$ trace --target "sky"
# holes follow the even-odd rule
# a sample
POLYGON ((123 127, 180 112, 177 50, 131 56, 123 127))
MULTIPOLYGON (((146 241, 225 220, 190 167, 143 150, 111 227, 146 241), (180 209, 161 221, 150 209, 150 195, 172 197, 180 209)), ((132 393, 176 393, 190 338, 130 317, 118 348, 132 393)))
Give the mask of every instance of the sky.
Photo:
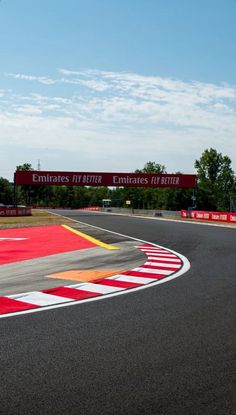
POLYGON ((181 172, 187 174, 195 173, 194 162, 200 158, 204 150, 212 148, 231 158, 233 171, 236 171, 236 0, 0 0, 0 176, 12 181, 16 166, 28 163, 35 169, 54 171, 97 172, 133 172, 151 161, 165 166, 168 173, 181 172))

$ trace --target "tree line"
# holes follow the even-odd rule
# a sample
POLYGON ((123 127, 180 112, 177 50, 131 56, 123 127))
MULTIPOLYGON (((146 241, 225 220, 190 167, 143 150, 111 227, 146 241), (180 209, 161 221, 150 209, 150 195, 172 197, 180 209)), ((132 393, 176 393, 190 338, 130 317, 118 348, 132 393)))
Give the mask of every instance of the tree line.
MULTIPOLYGON (((9 205, 14 204, 41 207, 50 207, 81 208, 92 206, 102 206, 102 199, 111 199, 111 206, 118 207, 127 207, 126 201, 130 199, 133 209, 154 209, 177 210, 195 208, 202 210, 225 211, 236 210, 236 177, 231 165, 231 160, 227 155, 223 155, 212 148, 205 150, 199 159, 195 161, 194 167, 195 167, 198 180, 196 189, 166 188, 151 188, 119 187, 115 188, 101 187, 54 186, 17 186, 15 194, 14 191, 14 184, 1 176, 0 179, 0 204, 9 205)), ((162 174, 167 173, 165 166, 152 161, 148 161, 142 170, 136 170, 135 173, 153 173, 162 174)), ((21 164, 23 165, 16 166, 16 170, 33 170, 32 165, 28 163, 21 164)))

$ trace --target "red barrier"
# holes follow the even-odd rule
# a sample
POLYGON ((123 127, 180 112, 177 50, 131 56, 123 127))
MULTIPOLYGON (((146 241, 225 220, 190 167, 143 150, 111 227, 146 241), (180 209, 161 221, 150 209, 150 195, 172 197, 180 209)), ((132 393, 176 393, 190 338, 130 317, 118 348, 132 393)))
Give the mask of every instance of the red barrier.
POLYGON ((236 213, 224 212, 217 212, 205 211, 185 210, 181 210, 181 218, 187 219, 188 218, 198 220, 216 221, 219 222, 236 223, 236 213))
POLYGON ((236 213, 229 213, 229 221, 232 223, 236 223, 236 213))
POLYGON ((24 207, 26 208, 19 207, 13 208, 15 207, 6 208, 8 207, 1 207, 0 210, 0 217, 4 217, 19 216, 29 216, 32 214, 31 207, 24 207))
POLYGON ((101 207, 97 206, 92 206, 91 207, 79 208, 78 210, 95 211, 101 211, 101 207))

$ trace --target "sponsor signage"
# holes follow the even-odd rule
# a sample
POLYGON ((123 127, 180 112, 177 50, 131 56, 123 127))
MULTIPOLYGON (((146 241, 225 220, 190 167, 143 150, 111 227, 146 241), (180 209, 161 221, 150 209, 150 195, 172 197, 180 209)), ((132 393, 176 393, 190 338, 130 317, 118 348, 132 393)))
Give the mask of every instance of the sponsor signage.
POLYGON ((100 186, 123 187, 157 187, 188 188, 194 188, 196 185, 196 175, 180 174, 156 174, 134 173, 105 173, 83 172, 74 172, 30 171, 16 171, 15 176, 15 183, 18 185, 54 185, 59 186, 63 185, 72 186, 100 186))
POLYGON ((206 211, 182 210, 181 213, 181 217, 185 219, 188 218, 198 220, 203 220, 214 221, 225 222, 236 223, 236 213, 224 212, 212 212, 206 211))
POLYGON ((9 217, 10 216, 30 216, 31 214, 31 209, 30 207, 22 208, 17 208, 19 207, 13 208, 9 208, 1 207, 0 210, 0 217, 5 216, 9 217))
POLYGON ((82 208, 78 208, 78 210, 94 211, 100 211, 102 210, 100 206, 89 206, 91 207, 82 208))

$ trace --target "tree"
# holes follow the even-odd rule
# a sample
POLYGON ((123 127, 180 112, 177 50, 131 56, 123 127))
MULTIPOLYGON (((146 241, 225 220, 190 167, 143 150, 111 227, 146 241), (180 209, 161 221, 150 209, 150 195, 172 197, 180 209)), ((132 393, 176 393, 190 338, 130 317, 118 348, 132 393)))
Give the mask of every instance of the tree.
POLYGON ((19 171, 17 170, 24 171, 29 171, 34 170, 31 164, 29 163, 23 163, 25 164, 16 166, 16 170, 19 171))
POLYGON ((0 177, 0 203, 5 204, 3 205, 8 205, 12 204, 13 200, 13 184, 8 181, 7 179, 0 177))
POLYGON ((225 211, 229 210, 230 194, 235 191, 235 186, 236 184, 234 172, 231 167, 231 161, 229 157, 217 152, 217 150, 211 148, 205 150, 199 160, 195 160, 195 167, 197 170, 198 179, 197 200, 197 206, 202 209, 225 211))
POLYGON ((148 161, 144 166, 145 167, 141 170, 136 170, 135 173, 141 173, 158 174, 162 174, 166 173, 166 167, 163 165, 159 164, 155 162, 148 161))
MULTIPOLYGON (((133 206, 138 208, 141 207, 147 209, 151 209, 155 208, 160 207, 164 189, 154 188, 135 188, 126 192, 130 193, 132 192, 131 198, 133 201, 133 206)), ((144 166, 143 170, 136 170, 135 173, 156 174, 166 174, 166 167, 158 163, 152 161, 148 161, 144 166)))
MULTIPOLYGON (((45 199, 46 201, 49 199, 50 191, 44 186, 38 186, 23 185, 19 186, 16 187, 18 187, 17 196, 17 201, 24 204, 29 205, 45 205, 45 199)), ((31 164, 29 163, 23 163, 25 164, 16 166, 16 170, 19 171, 19 170, 24 171, 32 171, 34 170, 31 164)))

